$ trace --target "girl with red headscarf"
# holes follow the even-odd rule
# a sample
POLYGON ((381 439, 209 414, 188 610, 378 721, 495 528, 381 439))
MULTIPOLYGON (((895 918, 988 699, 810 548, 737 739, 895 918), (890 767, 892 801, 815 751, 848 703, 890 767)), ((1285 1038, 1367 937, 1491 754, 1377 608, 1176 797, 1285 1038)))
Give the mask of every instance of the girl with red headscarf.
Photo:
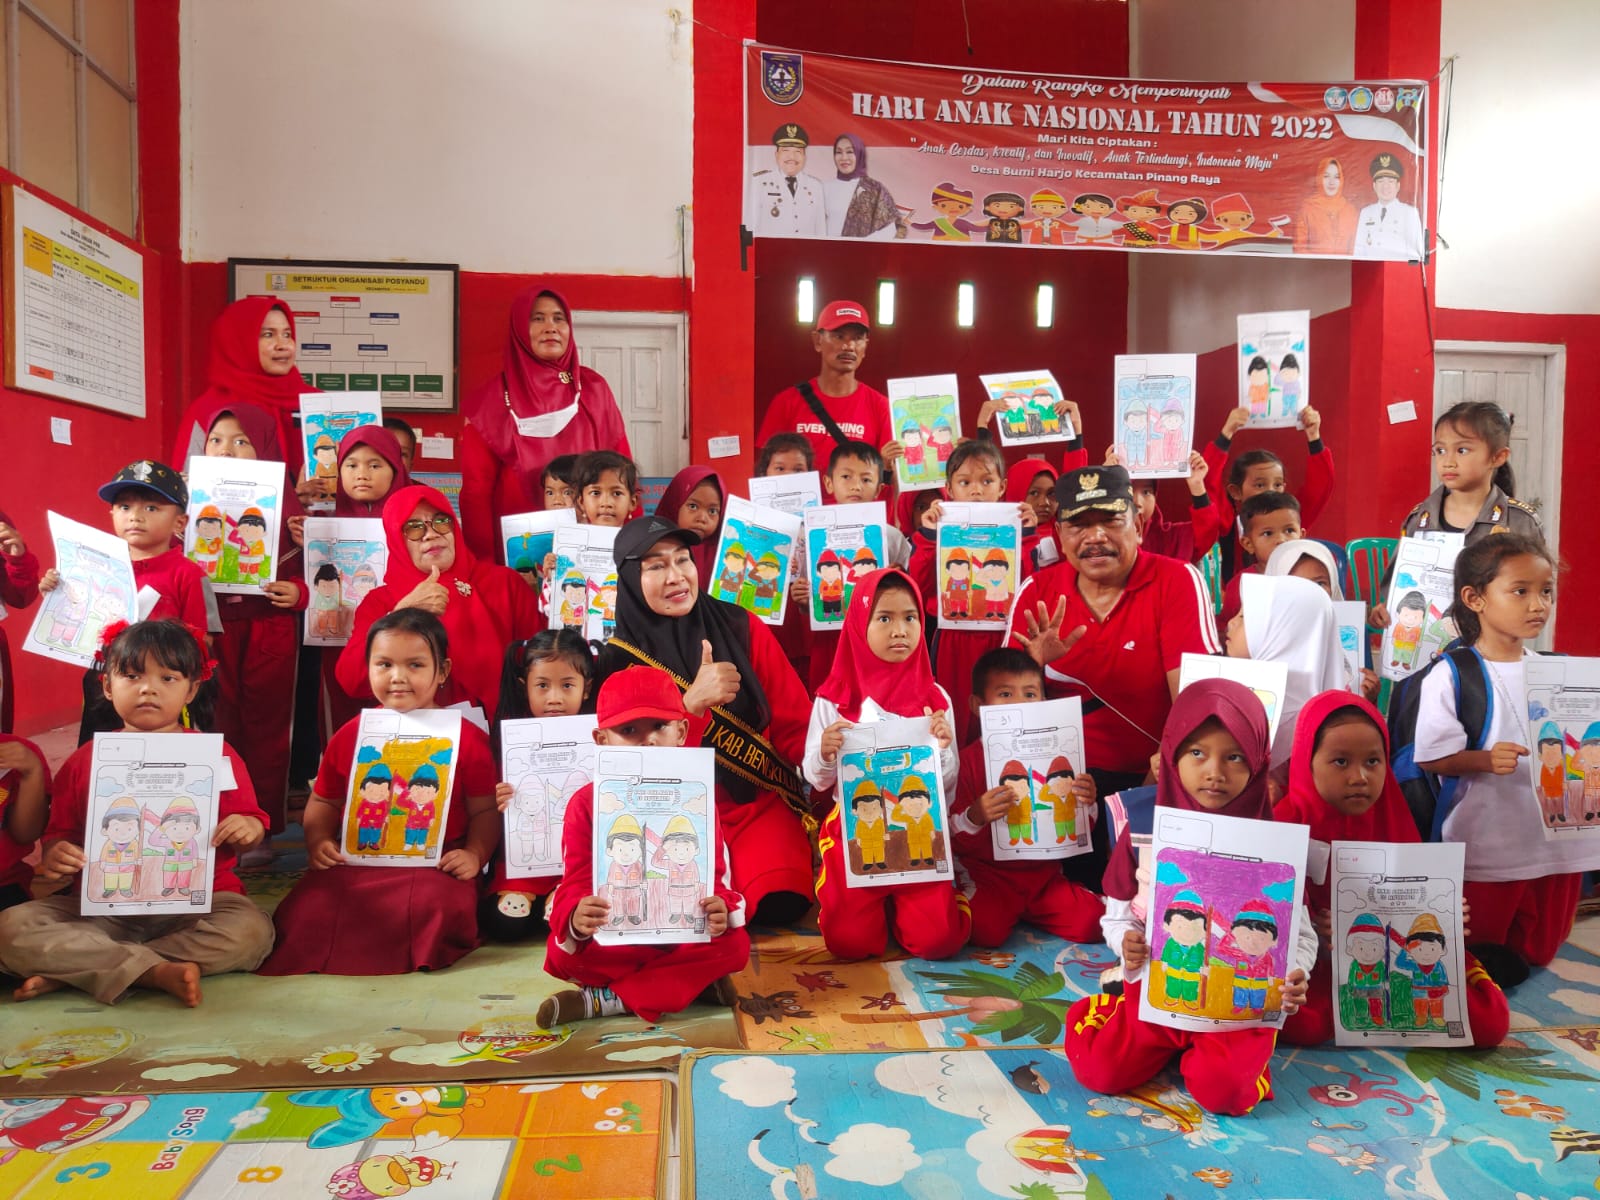
MULTIPOLYGON (((1066 1016, 1065 1050, 1079 1083, 1094 1091, 1113 1095, 1147 1083, 1175 1057, 1194 1101, 1211 1112, 1241 1116, 1272 1095, 1269 1065, 1277 1031, 1262 1027, 1201 1034, 1146 1022, 1138 1016, 1141 980, 1150 950, 1143 931, 1153 915, 1160 922, 1204 912, 1179 908, 1177 901, 1163 914, 1148 913, 1149 881, 1142 874, 1126 827, 1112 850, 1104 878, 1106 912, 1101 924, 1108 943, 1122 955, 1125 986, 1122 995, 1097 994, 1076 1002, 1066 1016)), ((1161 740, 1156 807, 1213 813, 1236 818, 1272 820, 1267 784, 1270 753, 1267 718, 1260 700, 1242 685, 1226 680, 1204 680, 1185 689, 1174 699, 1161 740)), ((1286 1015, 1304 1001, 1307 975, 1316 958, 1316 933, 1304 919, 1281 998, 1286 1015)))
POLYGON ((301 394, 318 391, 303 380, 295 364, 296 338, 292 314, 286 302, 273 297, 251 296, 228 305, 212 324, 207 389, 188 408, 180 419, 171 462, 182 471, 190 456, 203 454, 210 425, 201 418, 227 408, 237 413, 248 408, 267 414, 276 426, 276 438, 291 478, 297 478, 304 456, 295 420, 301 394))
POLYGON ((440 617, 450 639, 452 670, 439 691, 439 705, 447 707, 465 700, 479 706, 492 721, 498 703, 505 646, 533 635, 546 626, 535 592, 511 569, 480 561, 464 543, 447 499, 432 487, 412 484, 388 495, 382 515, 389 555, 383 583, 369 592, 357 608, 350 640, 341 653, 336 672, 339 684, 351 697, 362 697, 369 691, 365 643, 370 626, 380 617, 399 608, 420 607, 440 617))
POLYGON ((543 509, 542 473, 549 462, 560 456, 604 449, 632 457, 620 410, 606 381, 595 370, 581 365, 571 326, 571 310, 562 295, 537 283, 513 300, 501 372, 474 390, 465 398, 461 456, 463 483, 460 499, 466 545, 478 556, 490 560, 498 552, 499 517, 543 509))
MULTIPOLYGON (((36 556, 29 552, 22 537, 6 513, 0 511, 0 601, 10 608, 19 610, 30 606, 39 596, 40 565, 36 556)), ((0 733, 9 733, 12 727, 14 708, 14 693, 12 667, 5 627, 0 623, 0 733)))
MULTIPOLYGON (((291 725, 300 641, 300 623, 296 614, 307 606, 299 546, 282 537, 271 581, 262 584, 261 594, 216 593, 223 630, 211 647, 218 664, 215 727, 246 762, 260 807, 271 818, 270 834, 284 830, 290 767, 291 725)), ((285 460, 274 415, 254 404, 233 399, 195 409, 197 427, 206 431, 201 455, 279 462, 285 460)), ((301 514, 286 467, 281 494, 282 513, 287 523, 301 514)))
POLYGON ((715 554, 727 493, 716 471, 708 466, 692 465, 678 472, 665 489, 655 511, 656 517, 696 534, 701 542, 691 548, 702 590, 710 588, 715 562, 715 554))
MULTIPOLYGON (((958 766, 948 693, 936 682, 922 643, 922 599, 911 577, 895 567, 870 573, 854 587, 831 672, 818 691, 807 736, 803 773, 817 791, 832 792, 840 778, 838 765, 844 730, 851 725, 898 717, 930 719, 933 736, 940 746, 940 768, 946 796, 954 796, 958 766)), ((843 960, 882 956, 889 931, 913 957, 946 959, 966 943, 972 923, 967 897, 945 879, 854 888, 847 885, 847 842, 841 804, 887 807, 872 781, 846 782, 846 796, 835 802, 821 829, 818 844, 822 862, 817 879, 820 932, 830 953, 843 960)), ((880 832, 874 856, 857 820, 864 872, 871 869, 870 856, 884 869, 884 832, 880 832)), ((883 814, 879 830, 886 830, 888 813, 883 814)))
MULTIPOLYGON (((1411 844, 1419 841, 1416 825, 1392 771, 1388 730, 1378 710, 1364 699, 1341 689, 1315 695, 1300 709, 1289 764, 1288 793, 1272 813, 1276 820, 1307 825, 1318 842, 1355 841, 1411 844)), ((1332 929, 1330 889, 1325 879, 1307 879, 1306 898, 1324 941, 1305 1006, 1285 1020, 1281 1038, 1290 1045, 1317 1046, 1334 1037, 1333 992, 1339 981, 1332 973, 1330 944, 1344 941, 1354 930, 1332 929)), ((1507 997, 1472 955, 1468 953, 1465 1005, 1475 1048, 1498 1046, 1510 1029, 1507 997)))

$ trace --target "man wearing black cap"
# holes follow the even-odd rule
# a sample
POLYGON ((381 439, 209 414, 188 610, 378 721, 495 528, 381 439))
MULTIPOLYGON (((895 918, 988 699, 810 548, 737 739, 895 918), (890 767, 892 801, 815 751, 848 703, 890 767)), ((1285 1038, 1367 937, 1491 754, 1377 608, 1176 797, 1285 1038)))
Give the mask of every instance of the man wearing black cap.
POLYGON ((1183 653, 1215 654, 1221 651, 1206 587, 1193 565, 1141 550, 1130 476, 1120 465, 1069 470, 1057 481, 1057 530, 1065 561, 1036 573, 1022 584, 1012 610, 1007 642, 1024 646, 1044 668, 1050 695, 1083 697, 1087 763, 1102 796, 1143 781, 1175 693, 1183 653))
POLYGON ((809 138, 804 126, 790 123, 778 126, 773 135, 775 168, 754 172, 746 208, 746 223, 754 236, 783 237, 826 237, 824 190, 820 181, 804 171, 809 138))
POLYGON ((1376 202, 1363 208, 1359 215, 1353 255, 1357 259, 1417 260, 1422 257, 1424 246, 1422 224, 1416 207, 1398 200, 1404 169, 1401 157, 1386 150, 1375 157, 1369 167, 1376 202))

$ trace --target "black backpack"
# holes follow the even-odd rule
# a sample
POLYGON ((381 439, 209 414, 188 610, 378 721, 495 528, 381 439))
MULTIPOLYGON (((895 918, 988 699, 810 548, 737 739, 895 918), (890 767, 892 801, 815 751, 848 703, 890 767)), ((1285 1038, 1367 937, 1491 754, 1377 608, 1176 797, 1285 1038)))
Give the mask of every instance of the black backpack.
POLYGON ((1443 777, 1424 771, 1416 762, 1414 744, 1423 680, 1436 669, 1451 672, 1457 716, 1468 737, 1468 749, 1481 750, 1488 748, 1494 719, 1494 694, 1488 666, 1477 650, 1456 641, 1422 671, 1400 682, 1393 690, 1387 719, 1390 733, 1392 769, 1423 841, 1440 841, 1443 822, 1455 805, 1460 779, 1443 777))

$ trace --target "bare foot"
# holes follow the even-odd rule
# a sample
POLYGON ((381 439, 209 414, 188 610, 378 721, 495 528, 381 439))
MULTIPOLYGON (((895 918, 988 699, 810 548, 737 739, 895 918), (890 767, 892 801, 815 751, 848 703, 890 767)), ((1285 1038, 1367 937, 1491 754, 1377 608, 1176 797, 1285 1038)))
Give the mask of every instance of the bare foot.
POLYGON ((177 998, 187 1007, 196 1007, 201 1003, 200 970, 197 964, 190 962, 165 962, 144 973, 136 982, 137 986, 165 991, 177 998))
POLYGON ((20 1002, 39 997, 59 989, 64 986, 61 982, 53 980, 40 976, 30 976, 13 992, 14 1000, 20 1002))

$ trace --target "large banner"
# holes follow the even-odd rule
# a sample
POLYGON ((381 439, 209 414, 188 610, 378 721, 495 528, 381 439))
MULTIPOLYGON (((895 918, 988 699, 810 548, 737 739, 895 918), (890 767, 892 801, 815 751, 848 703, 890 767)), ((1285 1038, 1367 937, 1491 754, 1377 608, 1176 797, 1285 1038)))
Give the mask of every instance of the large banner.
POLYGON ((1027 74, 869 61, 750 44, 746 46, 747 184, 743 223, 757 237, 906 239, 948 243, 1157 252, 1281 254, 1405 261, 1421 258, 1427 180, 1425 82, 1375 79, 1354 83, 1214 83, 1027 74))

